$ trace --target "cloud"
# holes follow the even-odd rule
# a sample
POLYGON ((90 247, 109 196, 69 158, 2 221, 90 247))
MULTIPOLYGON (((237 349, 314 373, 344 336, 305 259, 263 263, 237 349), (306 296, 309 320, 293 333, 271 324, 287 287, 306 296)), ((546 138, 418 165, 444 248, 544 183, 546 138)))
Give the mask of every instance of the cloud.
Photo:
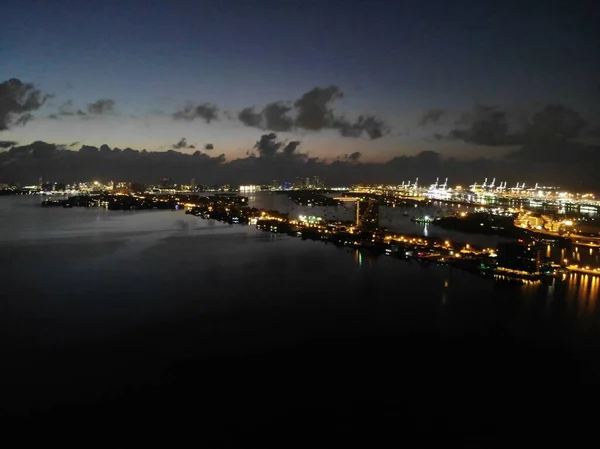
POLYGON ((577 112, 561 104, 548 104, 529 116, 523 111, 514 111, 508 112, 497 107, 480 105, 476 105, 471 112, 465 113, 454 123, 460 126, 451 130, 447 137, 451 140, 462 140, 466 142, 484 146, 500 146, 529 145, 577 138, 585 126, 585 122, 577 112))
POLYGON ((262 128, 262 115, 256 112, 254 107, 246 107, 240 111, 238 115, 238 119, 246 126, 258 128, 262 128))
MULTIPOLYGON (((87 118, 89 114, 80 109, 75 110, 73 107, 73 100, 67 100, 60 105, 57 112, 48 115, 48 119, 49 118, 57 120, 65 117, 78 116, 82 118, 87 118)), ((103 99, 98 101, 104 101, 103 99)), ((95 102, 94 105, 99 102, 95 102)))
MULTIPOLYGON (((101 115, 110 114, 114 113, 115 101, 111 99, 100 99, 95 102, 91 103, 87 105, 87 112, 92 115, 101 115)), ((81 109, 78 113, 80 115, 85 114, 81 109)))
POLYGON ((282 151, 282 154, 286 156, 290 157, 294 155, 296 150, 301 143, 300 141, 289 141, 284 147, 282 151))
POLYGON ((72 100, 67 100, 60 105, 57 112, 51 114, 47 117, 54 119, 58 119, 62 116, 71 116, 76 114, 71 110, 72 100))
POLYGON ((258 142, 254 145, 254 149, 256 149, 261 157, 274 157, 277 151, 282 147, 283 143, 277 140, 277 136, 275 133, 263 134, 258 142))
POLYGON ((327 129, 338 130, 343 137, 359 138, 365 135, 371 139, 377 139, 389 133, 391 128, 382 120, 372 115, 360 115, 355 121, 351 121, 335 113, 331 107, 332 103, 337 99, 342 98, 343 94, 338 87, 333 85, 325 88, 316 87, 305 93, 297 100, 291 104, 283 101, 269 103, 258 113, 255 107, 246 107, 238 113, 238 118, 244 125, 274 132, 303 131, 319 131, 327 129))
POLYGON ((68 145, 69 147, 73 147, 76 146, 79 142, 77 141, 75 141, 73 142, 68 145))
POLYGON ((178 142, 172 145, 172 148, 175 149, 195 149, 195 146, 188 143, 186 139, 187 138, 182 137, 178 142))
POLYGON ((334 164, 351 164, 358 163, 360 158, 361 158, 362 154, 361 152, 354 152, 350 154, 344 154, 340 156, 339 156, 335 159, 334 164))
POLYGON ((443 114, 446 110, 442 109, 433 108, 433 109, 428 110, 420 120, 418 124, 420 126, 425 126, 429 124, 436 125, 443 114))
POLYGON ((238 115, 238 119, 246 126, 277 132, 286 132, 292 130, 294 123, 294 119, 288 115, 292 107, 281 101, 266 104, 260 113, 253 107, 248 107, 241 110, 238 115))
POLYGON ((190 103, 183 109, 174 113, 173 118, 177 120, 183 120, 192 121, 197 118, 203 119, 207 124, 211 123, 211 121, 218 120, 218 109, 215 104, 207 103, 200 104, 196 106, 190 103))
POLYGON ((0 140, 0 149, 6 149, 14 146, 18 143, 15 141, 4 141, 0 140))
POLYGON ((282 132, 291 131, 293 124, 293 119, 287 115, 293 108, 282 102, 275 102, 267 105, 263 110, 262 114, 265 121, 265 127, 266 129, 278 132, 282 132))
POLYGON ((418 177, 423 184, 431 183, 438 177, 447 176, 452 184, 464 184, 483 181, 479 177, 495 177, 512 185, 518 181, 532 185, 537 182, 568 188, 593 191, 600 188, 600 179, 597 174, 597 168, 600 164, 600 147, 558 137, 548 140, 530 141, 504 158, 480 157, 472 161, 446 157, 434 151, 424 151, 414 156, 397 156, 384 163, 367 162, 359 152, 351 153, 331 162, 310 157, 298 152, 299 142, 280 141, 275 133, 266 133, 256 142, 254 154, 227 162, 222 154, 214 158, 199 150, 193 155, 172 150, 154 152, 112 149, 104 144, 100 148, 83 146, 79 151, 72 151, 63 146, 39 142, 22 146, 14 146, 0 153, 0 182, 21 182, 25 184, 35 182, 43 171, 45 178, 60 182, 83 179, 97 179, 107 181, 118 179, 151 183, 168 173, 176 182, 185 183, 191 178, 202 179, 205 184, 256 184, 267 183, 273 180, 292 181, 298 177, 317 176, 327 180, 330 185, 347 185, 355 183, 397 183, 418 177))
POLYGON ((355 152, 348 155, 348 160, 352 162, 357 162, 360 158, 362 156, 361 152, 355 152))
POLYGON ((325 88, 316 87, 305 93, 294 104, 297 114, 295 121, 295 126, 301 129, 315 131, 327 128, 331 128, 334 121, 334 116, 333 112, 329 107, 333 100, 344 97, 342 93, 337 86, 332 86, 325 88))
POLYGON ((595 165, 599 164, 600 147, 576 141, 586 124, 582 117, 575 111, 560 104, 548 104, 532 115, 526 131, 525 144, 519 149, 506 156, 511 160, 525 162, 528 166, 538 170, 550 163, 555 164, 556 167, 547 168, 547 172, 553 172, 555 168, 560 168, 560 172, 569 171, 573 173, 585 173, 589 164, 595 165))
POLYGON ((214 150, 214 145, 211 143, 207 143, 206 145, 205 143, 204 149, 208 151, 214 150))
POLYGON ((577 112, 560 104, 547 104, 544 108, 533 115, 527 133, 530 138, 535 140, 568 139, 576 138, 585 126, 585 122, 577 112))
POLYGON ((13 78, 0 83, 0 131, 7 130, 13 125, 25 125, 32 117, 31 112, 38 110, 51 95, 43 94, 31 83, 23 83, 19 79, 13 78))
POLYGON ((48 143, 41 141, 36 141, 31 144, 19 147, 14 146, 8 151, 8 155, 23 160, 30 158, 33 160, 50 158, 57 155, 62 148, 59 145, 48 143))
POLYGON ((35 117, 30 113, 26 113, 19 116, 19 118, 15 121, 15 125, 19 125, 23 126, 25 125, 35 117))
POLYGON ((485 146, 507 146, 523 144, 525 135, 522 129, 517 129, 511 130, 516 123, 511 123, 507 111, 492 106, 476 105, 470 113, 462 114, 457 123, 466 127, 452 129, 448 135, 449 140, 462 140, 465 142, 485 146))
POLYGON ((373 116, 359 116, 355 122, 350 122, 342 118, 335 120, 333 127, 339 129, 340 133, 343 137, 348 137, 359 138, 366 133, 369 138, 373 140, 377 139, 388 133, 389 133, 389 128, 384 121, 380 120, 373 116))

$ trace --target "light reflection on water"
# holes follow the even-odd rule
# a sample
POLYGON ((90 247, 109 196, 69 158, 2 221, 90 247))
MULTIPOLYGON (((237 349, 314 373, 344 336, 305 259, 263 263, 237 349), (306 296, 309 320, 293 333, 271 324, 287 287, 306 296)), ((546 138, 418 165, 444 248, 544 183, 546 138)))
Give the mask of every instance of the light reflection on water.
MULTIPOLYGON (((230 307, 250 299, 248 292, 263 292, 257 300, 269 305, 287 303, 289 293, 305 299, 323 298, 339 307, 348 307, 348 298, 358 297, 397 320, 396 308, 411 307, 407 317, 413 317, 416 323, 441 319, 446 327, 470 326, 478 329, 494 325, 497 309, 505 310, 507 323, 516 319, 524 332, 539 332, 539 312, 558 329, 577 329, 590 333, 598 333, 597 302, 600 295, 600 277, 571 274, 550 284, 526 283, 521 286, 499 284, 448 266, 423 266, 415 262, 405 262, 382 256, 376 259, 364 252, 339 249, 316 242, 306 242, 290 237, 261 233, 250 227, 231 226, 204 220, 177 211, 129 212, 81 209, 40 208, 38 199, 29 197, 0 198, 0 267, 7 275, 3 290, 20 292, 18 296, 37 298, 39 308, 57 312, 58 305, 43 302, 45 298, 71 298, 72 312, 58 321, 83 333, 88 324, 90 331, 109 332, 153 314, 180 307, 230 307), (92 316, 112 316, 119 313, 124 314, 123 322, 116 321, 106 328, 89 325, 92 316), (175 293, 189 289, 200 292, 191 306, 190 298, 181 298, 175 293), (534 309, 509 309, 515 300, 534 309), (139 318, 131 318, 125 304, 131 304, 139 318), (474 300, 481 308, 471 309, 474 300)), ((273 195, 263 195, 261 201, 266 203, 290 200, 273 195)), ((586 248, 585 254, 598 258, 598 251, 586 248)), ((10 313, 1 320, 9 324, 10 313)))

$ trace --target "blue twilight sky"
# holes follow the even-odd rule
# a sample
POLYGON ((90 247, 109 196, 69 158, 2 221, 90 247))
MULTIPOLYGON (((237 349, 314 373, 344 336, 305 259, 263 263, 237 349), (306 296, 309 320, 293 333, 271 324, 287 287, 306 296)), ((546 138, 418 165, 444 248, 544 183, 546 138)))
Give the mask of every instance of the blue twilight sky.
POLYGON ((41 91, 54 94, 26 126, 15 126, 0 135, 1 140, 71 142, 155 150, 166 149, 183 136, 198 148, 209 142, 229 158, 242 157, 265 131, 243 125, 236 117, 241 108, 279 101, 294 101, 314 87, 338 86, 345 96, 331 104, 334 110, 353 120, 361 114, 372 114, 386 121, 392 132, 379 139, 341 137, 337 130, 279 133, 281 138, 302 140, 301 150, 326 159, 360 150, 364 160, 385 160, 397 155, 433 150, 449 156, 475 157, 505 150, 430 137, 447 134, 457 117, 479 104, 531 111, 539 105, 558 102, 577 110, 586 118, 595 117, 600 82, 597 8, 592 1, 443 1, 311 0, 297 1, 79 0, 3 0, 0 34, 0 82, 13 77, 35 84, 41 91), (69 100, 71 110, 83 109, 99 99, 114 99, 116 113, 91 119, 75 117, 47 118, 69 100), (173 120, 172 114, 189 103, 214 103, 220 110, 220 120, 210 122, 173 120), (432 108, 445 110, 437 122, 419 126, 420 119, 432 108))

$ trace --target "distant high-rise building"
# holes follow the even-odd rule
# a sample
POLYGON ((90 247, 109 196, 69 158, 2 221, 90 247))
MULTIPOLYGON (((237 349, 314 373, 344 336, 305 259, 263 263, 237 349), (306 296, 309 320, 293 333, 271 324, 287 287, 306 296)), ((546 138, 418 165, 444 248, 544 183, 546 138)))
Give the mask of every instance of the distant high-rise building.
POLYGON ((537 245, 531 245, 515 242, 509 242, 507 243, 502 243, 498 246, 497 257, 498 266, 504 268, 532 273, 538 273, 542 265, 542 248, 537 245))
POLYGON ((192 178, 190 184, 192 190, 195 190, 197 186, 197 183, 195 178, 192 178))
POLYGON ((314 176, 312 179, 312 184, 313 188, 321 189, 325 187, 324 181, 320 178, 318 176, 314 176))

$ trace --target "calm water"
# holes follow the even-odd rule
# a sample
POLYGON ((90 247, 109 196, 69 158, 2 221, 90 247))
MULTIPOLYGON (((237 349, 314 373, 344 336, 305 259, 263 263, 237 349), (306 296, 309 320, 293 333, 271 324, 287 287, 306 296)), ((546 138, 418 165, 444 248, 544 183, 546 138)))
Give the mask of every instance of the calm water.
MULTIPOLYGON (((0 342, 4 360, 2 372, 11 393, 2 406, 25 413, 32 403, 48 404, 71 400, 97 401, 128 385, 154 384, 176 364, 210 355, 256 354, 301 347, 311 341, 390 336, 402 336, 404 350, 386 348, 383 359, 388 363, 408 358, 427 334, 448 341, 467 338, 470 344, 480 345, 492 338, 532 348, 568 349, 575 356, 595 361, 600 325, 600 278, 573 276, 554 283, 506 287, 449 267, 427 266, 349 251, 320 243, 260 232, 251 227, 230 226, 171 211, 128 212, 87 209, 40 208, 38 197, 0 197, 0 272, 2 276, 2 298, 0 302, 0 342)), ((259 207, 282 209, 291 206, 290 212, 304 213, 286 203, 285 197, 261 193, 251 199, 259 207)), ((478 347, 477 352, 491 366, 505 356, 478 347)), ((351 220, 353 209, 337 211, 351 220)), ((302 369, 311 366, 304 352, 302 369)), ((330 355, 348 352, 337 347, 330 355)), ((429 348, 418 356, 436 353, 429 348)), ((427 368, 428 375, 441 368, 427 368)), ((440 391, 453 391, 439 384, 440 391)), ((461 353, 465 360, 475 360, 461 353)))
MULTIPOLYGON (((535 303, 545 320, 558 321, 558 327, 582 331, 595 331, 599 323, 596 303, 600 295, 600 278, 572 275, 551 284, 529 284, 506 291, 495 283, 448 267, 428 267, 339 249, 319 243, 259 232, 252 227, 231 226, 171 211, 128 212, 87 209, 40 208, 39 197, 4 197, 0 203, 0 266, 5 276, 4 289, 13 293, 2 305, 14 310, 34 304, 57 311, 56 319, 65 320, 62 336, 72 326, 87 332, 111 333, 128 324, 126 304, 120 302, 123 298, 143 308, 136 310, 137 319, 144 315, 178 307, 219 308, 246 306, 250 292, 261 291, 260 301, 286 306, 290 293, 306 297, 306 304, 313 304, 315 298, 343 307, 350 306, 353 299, 370 297, 385 306, 414 301, 417 296, 437 311, 427 317, 446 320, 450 326, 457 317, 448 311, 453 300, 466 301, 476 297, 488 298, 476 306, 483 311, 490 298, 510 296, 510 300, 526 309, 535 303), (97 329, 73 318, 78 312, 91 319, 117 312, 122 311, 110 327, 97 329), (74 298, 66 310, 64 301, 53 302, 45 298, 64 297, 74 298), (198 291, 197 295, 178 295, 178 291, 198 291), (369 286, 368 293, 357 294, 365 285, 369 286), (68 316, 59 314, 68 309, 68 316), (335 297, 321 298, 335 293, 335 297)), ((297 208, 285 196, 261 194, 251 199, 256 206, 305 213, 317 208, 297 208)), ((485 326, 489 316, 473 314, 471 324, 477 327, 485 326)), ((351 207, 337 213, 354 215, 351 207)))

